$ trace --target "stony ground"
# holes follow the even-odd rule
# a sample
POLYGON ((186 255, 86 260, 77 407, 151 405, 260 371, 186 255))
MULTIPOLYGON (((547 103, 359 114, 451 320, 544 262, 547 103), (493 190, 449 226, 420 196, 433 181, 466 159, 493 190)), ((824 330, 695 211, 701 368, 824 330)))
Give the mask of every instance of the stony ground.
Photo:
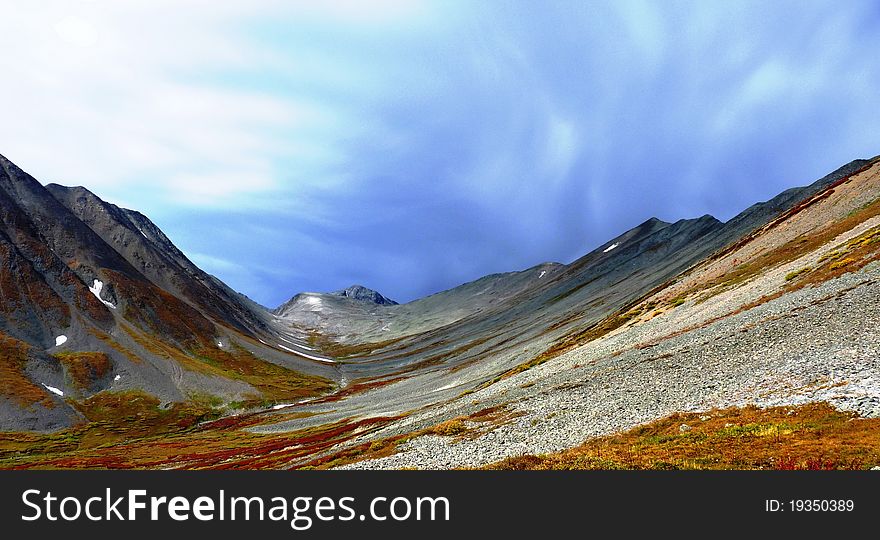
MULTIPOLYGON (((880 417, 880 264, 876 263, 813 288, 802 289, 752 309, 687 332, 674 334, 743 303, 742 292, 732 291, 714 298, 710 308, 690 302, 654 319, 612 334, 487 388, 403 419, 369 439, 417 431, 452 417, 465 416, 488 407, 503 405, 516 414, 510 422, 486 429, 481 435, 458 440, 434 435, 418 437, 402 445, 396 455, 347 466, 351 468, 406 468, 439 469, 484 465, 510 456, 550 452, 572 447, 591 437, 617 432, 679 411, 697 411, 750 404, 765 406, 823 401, 868 417, 880 417)), ((778 284, 766 279, 752 287, 749 297, 772 291, 778 284)))

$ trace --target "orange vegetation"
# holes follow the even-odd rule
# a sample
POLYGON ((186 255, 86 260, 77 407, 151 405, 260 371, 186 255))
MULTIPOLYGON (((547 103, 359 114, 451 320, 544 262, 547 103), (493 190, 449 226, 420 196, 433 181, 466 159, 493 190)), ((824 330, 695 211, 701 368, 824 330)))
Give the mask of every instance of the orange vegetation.
POLYGON ((796 407, 779 407, 764 409, 752 407, 717 410, 706 413, 675 414, 619 434, 593 439, 576 448, 554 454, 509 458, 486 468, 493 469, 860 469, 880 465, 880 418, 858 418, 854 414, 839 411, 825 403, 813 403, 796 407))
POLYGON ((99 352, 64 352, 53 355, 64 367, 68 375, 76 386, 81 390, 86 390, 93 386, 94 383, 106 376, 109 372, 112 366, 111 360, 105 353, 99 352))
POLYGON ((53 407, 54 403, 45 391, 29 379, 24 373, 30 347, 26 344, 4 334, 0 333, 0 397, 10 398, 23 407, 29 407, 35 404, 39 403, 47 407, 53 407))

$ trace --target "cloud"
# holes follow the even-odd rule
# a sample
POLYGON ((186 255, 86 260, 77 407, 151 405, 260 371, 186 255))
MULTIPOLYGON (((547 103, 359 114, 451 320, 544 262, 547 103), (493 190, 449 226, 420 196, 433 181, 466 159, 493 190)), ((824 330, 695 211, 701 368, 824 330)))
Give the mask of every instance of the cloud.
MULTIPOLYGON (((129 190, 148 191, 147 204, 235 206, 249 195, 259 195, 279 186, 278 164, 296 159, 300 178, 313 182, 337 159, 331 150, 338 125, 357 123, 343 111, 315 100, 313 95, 243 88, 240 80, 224 85, 206 79, 217 70, 256 69, 285 70, 284 60, 228 29, 234 19, 250 12, 244 1, 206 9, 202 3, 173 3, 174 18, 168 16, 170 5, 163 2, 132 2, 125 4, 49 2, 7 11, 0 44, 6 52, 0 60, 5 79, 16 82, 5 87, 0 110, 9 129, 0 136, 3 151, 43 180, 88 185, 115 198, 126 199, 129 190)), ((263 6, 269 12, 283 8, 272 1, 263 6)))
POLYGON ((201 268, 209 273, 214 274, 218 273, 239 272, 245 271, 247 268, 240 264, 222 258, 207 254, 194 252, 189 254, 189 258, 201 268))
POLYGON ((81 47, 88 47, 93 46, 97 43, 98 35, 94 26, 87 21, 75 16, 67 16, 54 24, 53 28, 60 38, 67 43, 81 47))
POLYGON ((102 196, 147 212, 195 260, 236 288, 274 306, 299 290, 334 290, 358 281, 398 300, 407 300, 493 272, 520 269, 547 260, 569 261, 653 215, 670 220, 711 213, 723 219, 790 186, 809 182, 852 158, 880 153, 875 91, 880 85, 880 65, 867 51, 880 49, 880 17, 873 2, 682 3, 557 1, 541 3, 448 2, 389 0, 381 2, 234 1, 210 3, 136 0, 129 2, 27 2, 5 11, 0 66, 6 82, 0 92, 0 151, 42 180, 86 185, 102 196))

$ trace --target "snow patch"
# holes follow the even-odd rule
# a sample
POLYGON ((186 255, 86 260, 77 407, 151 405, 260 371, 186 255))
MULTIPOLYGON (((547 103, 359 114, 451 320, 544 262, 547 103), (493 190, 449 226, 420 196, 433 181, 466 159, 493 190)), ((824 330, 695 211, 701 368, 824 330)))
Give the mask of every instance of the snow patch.
POLYGON ((118 374, 114 377, 114 381, 119 381, 121 379, 121 375, 118 375, 118 374))
POLYGON ((49 391, 59 396, 63 397, 64 395, 63 391, 55 387, 47 385, 44 382, 43 386, 49 391))
POLYGON ((95 279, 92 287, 89 287, 89 289, 95 297, 108 307, 112 309, 116 309, 116 306, 111 302, 107 301, 102 298, 100 294, 104 286, 103 282, 97 279, 95 279))
POLYGON ((609 252, 614 249, 618 247, 619 245, 618 243, 614 243, 602 251, 605 253, 609 252))
POLYGON ((541 271, 540 275, 538 277, 539 279, 543 277, 546 273, 546 271, 541 271))
POLYGON ((280 344, 277 344, 278 347, 285 350, 303 357, 314 360, 326 363, 336 363, 335 361, 330 359, 313 356, 300 351, 295 350, 284 346, 280 344))
POLYGON ((55 342, 55 346, 57 347, 62 345, 67 342, 68 339, 66 335, 60 335, 56 337, 55 342))
POLYGON ((319 297, 308 295, 310 296, 306 296, 305 300, 306 304, 319 308, 322 307, 322 301, 319 297))
POLYGON ((437 392, 450 389, 455 387, 456 385, 457 387, 457 383, 451 383, 444 386, 438 388, 432 391, 433 392, 437 392))
POLYGON ((302 342, 299 338, 290 334, 280 334, 278 337, 283 341, 289 344, 291 344, 301 348, 314 351, 315 349, 304 344, 302 342))
POLYGON ((221 348, 223 347, 223 343, 220 341, 218 341, 217 344, 218 347, 221 348))
POLYGON ((295 403, 288 403, 278 404, 271 407, 272 410, 278 410, 286 408, 292 407, 314 401, 315 398, 311 398, 307 399, 301 400, 295 403))

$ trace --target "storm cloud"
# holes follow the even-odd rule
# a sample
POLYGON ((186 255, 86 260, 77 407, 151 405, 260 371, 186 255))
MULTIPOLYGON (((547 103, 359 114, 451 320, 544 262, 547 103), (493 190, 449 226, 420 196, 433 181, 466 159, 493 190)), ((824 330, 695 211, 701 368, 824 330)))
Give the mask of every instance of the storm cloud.
POLYGON ((879 154, 880 12, 876 2, 389 2, 32 2, 5 7, 0 66, 7 82, 0 92, 0 152, 43 181, 85 186, 108 200, 146 212, 199 265, 256 300, 273 307, 301 290, 328 291, 359 282, 401 302, 411 300, 495 272, 523 269, 545 261, 568 262, 654 215, 668 221, 711 214, 722 220, 789 187, 808 183, 850 160, 879 154))

